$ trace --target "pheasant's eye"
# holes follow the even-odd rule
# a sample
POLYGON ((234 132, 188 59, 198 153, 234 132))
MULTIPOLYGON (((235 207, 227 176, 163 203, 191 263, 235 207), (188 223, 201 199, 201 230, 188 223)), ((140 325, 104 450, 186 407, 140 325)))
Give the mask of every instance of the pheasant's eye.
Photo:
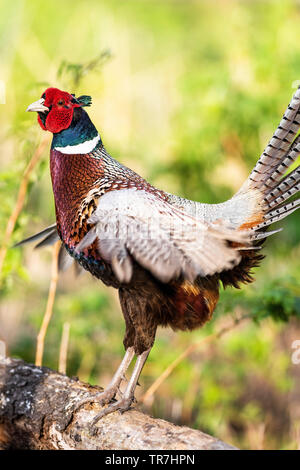
POLYGON ((59 105, 63 105, 64 104, 64 100, 60 99, 57 103, 59 105))

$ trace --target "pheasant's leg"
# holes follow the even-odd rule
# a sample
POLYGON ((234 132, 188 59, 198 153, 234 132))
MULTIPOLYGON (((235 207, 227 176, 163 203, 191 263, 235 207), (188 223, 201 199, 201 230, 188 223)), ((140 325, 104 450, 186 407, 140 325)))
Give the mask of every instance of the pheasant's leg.
POLYGON ((120 382, 125 379, 125 374, 134 356, 134 347, 129 347, 126 351, 122 361, 114 375, 111 381, 105 390, 96 394, 92 397, 88 397, 80 401, 76 407, 76 411, 86 403, 91 403, 96 402, 102 405, 109 403, 115 396, 119 390, 120 382))
POLYGON ((91 426, 95 425, 99 419, 108 414, 118 410, 121 412, 128 410, 134 400, 134 392, 138 382, 139 377, 149 354, 151 347, 137 357, 136 363, 133 371, 129 381, 123 395, 121 399, 116 402, 111 404, 106 408, 96 415, 91 424, 91 426))

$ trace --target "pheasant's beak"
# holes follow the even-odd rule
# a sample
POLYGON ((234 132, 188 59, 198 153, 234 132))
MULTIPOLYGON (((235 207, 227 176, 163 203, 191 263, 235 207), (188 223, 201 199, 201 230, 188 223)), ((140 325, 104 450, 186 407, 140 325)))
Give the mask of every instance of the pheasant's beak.
POLYGON ((29 112, 29 111, 31 112, 35 111, 36 112, 45 112, 49 111, 49 108, 43 105, 44 101, 45 101, 44 98, 42 98, 38 100, 29 105, 26 111, 29 112))

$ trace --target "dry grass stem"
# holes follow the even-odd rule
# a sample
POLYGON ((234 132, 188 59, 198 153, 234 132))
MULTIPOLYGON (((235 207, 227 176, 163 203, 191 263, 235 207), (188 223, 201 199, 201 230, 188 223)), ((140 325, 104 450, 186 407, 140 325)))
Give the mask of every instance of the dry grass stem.
POLYGON ((63 374, 66 374, 67 358, 68 345, 69 341, 70 324, 69 322, 65 322, 63 326, 62 338, 61 341, 59 357, 58 371, 63 374))
POLYGON ((43 357, 44 347, 44 342, 47 330, 52 314, 56 291, 58 276, 58 256, 61 242, 57 241, 53 247, 53 252, 51 272, 51 279, 46 309, 43 319, 41 327, 37 338, 37 342, 36 357, 35 363, 37 366, 41 366, 43 357))

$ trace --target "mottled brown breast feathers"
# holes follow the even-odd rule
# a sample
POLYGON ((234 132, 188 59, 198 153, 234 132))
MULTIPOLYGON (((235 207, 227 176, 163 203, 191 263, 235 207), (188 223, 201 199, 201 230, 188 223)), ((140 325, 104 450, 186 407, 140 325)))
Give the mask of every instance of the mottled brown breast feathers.
POLYGON ((87 228, 87 219, 96 205, 96 201, 92 199, 84 206, 85 199, 90 190, 94 187, 97 181, 103 176, 104 170, 102 162, 88 155, 66 155, 51 149, 50 166, 55 202, 57 223, 60 234, 65 243, 71 248, 80 240, 87 228))

